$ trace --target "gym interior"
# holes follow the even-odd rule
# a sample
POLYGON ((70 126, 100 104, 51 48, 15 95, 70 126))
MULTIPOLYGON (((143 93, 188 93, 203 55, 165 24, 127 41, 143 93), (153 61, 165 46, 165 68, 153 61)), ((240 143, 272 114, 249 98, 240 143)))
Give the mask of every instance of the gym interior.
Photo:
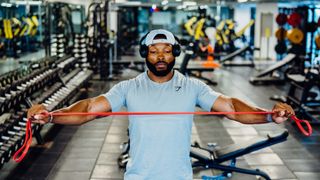
MULTIPOLYGON (((297 119, 291 117, 283 123, 243 124, 229 119, 222 115, 202 114, 195 114, 192 126, 190 149, 190 161, 192 165, 193 179, 219 180, 224 179, 283 179, 320 180, 320 174, 320 81, 320 3, 316 0, 200 0, 196 1, 166 0, 2 0, 0 7, 0 179, 40 180, 45 179, 110 180, 123 179, 130 156, 129 125, 128 114, 104 116, 80 125, 64 125, 53 123, 31 123, 27 117, 29 107, 38 104, 43 104, 49 112, 67 107, 80 100, 95 97, 106 93, 119 82, 134 78, 140 74, 148 71, 146 60, 139 53, 144 44, 141 40, 150 31, 156 29, 164 29, 173 33, 180 48, 181 54, 175 57, 174 72, 183 74, 187 78, 193 78, 202 81, 215 91, 230 97, 236 97, 251 104, 271 111, 276 103, 286 103, 294 109, 297 119)), ((207 112, 197 106, 195 112, 207 112)), ((124 106, 119 112, 129 112, 124 106)))

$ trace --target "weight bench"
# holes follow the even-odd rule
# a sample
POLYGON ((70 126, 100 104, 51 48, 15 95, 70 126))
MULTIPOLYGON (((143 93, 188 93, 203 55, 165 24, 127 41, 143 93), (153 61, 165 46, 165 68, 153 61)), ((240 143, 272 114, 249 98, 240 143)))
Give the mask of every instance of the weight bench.
POLYGON ((227 55, 220 58, 219 62, 223 64, 223 66, 245 66, 254 67, 254 64, 252 60, 248 60, 244 61, 236 62, 233 60, 236 56, 238 56, 247 51, 260 50, 257 48, 252 49, 249 45, 245 45, 245 46, 227 55))
POLYGON ((272 76, 273 72, 279 70, 283 67, 287 65, 294 64, 296 60, 297 61, 300 59, 294 54, 288 54, 287 56, 280 61, 274 64, 261 72, 255 76, 251 77, 249 81, 254 85, 263 84, 273 83, 278 84, 282 84, 285 82, 285 78, 283 77, 274 77, 272 76))
POLYGON ((174 69, 178 69, 182 74, 196 77, 197 78, 204 80, 208 84, 213 85, 217 85, 217 82, 214 81, 201 75, 202 72, 213 72, 214 70, 214 68, 210 67, 205 67, 200 64, 194 64, 190 66, 189 62, 193 55, 193 53, 192 46, 188 46, 186 50, 181 64, 180 65, 176 64, 176 65, 174 68, 174 69), (195 73, 193 72, 197 72, 199 73, 198 75, 195 73))
POLYGON ((202 176, 202 179, 207 180, 219 180, 224 179, 231 176, 233 171, 234 172, 260 176, 266 179, 266 180, 270 180, 270 177, 264 172, 258 169, 252 170, 254 169, 245 169, 236 167, 236 162, 237 158, 250 153, 272 145, 286 141, 288 136, 288 132, 284 130, 284 132, 278 135, 272 136, 268 135, 265 137, 251 140, 244 143, 240 143, 229 145, 225 147, 220 148, 213 145, 209 145, 210 149, 200 147, 198 143, 196 143, 191 147, 200 149, 206 151, 210 153, 209 157, 203 155, 192 150, 191 149, 190 156, 194 160, 191 167, 195 168, 198 167, 208 169, 214 169, 221 170, 222 174, 214 176, 202 176), (231 161, 229 165, 221 164, 227 161, 231 161))

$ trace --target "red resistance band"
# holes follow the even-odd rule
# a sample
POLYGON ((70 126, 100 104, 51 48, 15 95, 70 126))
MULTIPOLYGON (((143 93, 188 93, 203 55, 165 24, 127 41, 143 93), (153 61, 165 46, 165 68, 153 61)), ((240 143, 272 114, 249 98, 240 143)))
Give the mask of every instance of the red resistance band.
MULTIPOLYGON (((120 116, 141 115, 225 115, 232 114, 236 115, 251 114, 274 114, 274 112, 88 112, 84 113, 80 112, 77 112, 73 113, 50 113, 47 115, 58 116, 85 116, 89 115, 102 116, 120 116)), ((26 132, 24 144, 22 146, 14 155, 13 157, 14 161, 19 162, 24 158, 27 153, 32 142, 32 136, 31 121, 32 120, 28 119, 26 127, 26 132)), ((307 120, 301 120, 294 116, 289 117, 295 122, 302 133, 306 136, 310 136, 312 133, 312 128, 310 124, 307 120), (308 131, 303 128, 301 123, 304 123, 307 127, 308 131)))

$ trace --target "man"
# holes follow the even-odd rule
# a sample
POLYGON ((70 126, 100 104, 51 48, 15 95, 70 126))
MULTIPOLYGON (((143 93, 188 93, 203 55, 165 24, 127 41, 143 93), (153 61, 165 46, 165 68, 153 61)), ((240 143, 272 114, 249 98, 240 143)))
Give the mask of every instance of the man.
MULTIPOLYGON (((174 35, 170 32, 165 30, 160 29, 158 30, 153 30, 143 37, 140 43, 140 54, 146 58, 146 63, 149 70, 139 75, 135 78, 121 82, 116 85, 108 92, 100 96, 88 99, 82 100, 68 107, 53 112, 101 112, 118 111, 120 107, 125 106, 129 112, 191 112, 195 111, 195 106, 198 105, 207 111, 246 112, 249 111, 266 111, 260 108, 252 106, 238 99, 225 96, 214 91, 208 86, 199 80, 187 78, 177 71, 173 71, 173 67, 175 63, 175 56, 180 55, 180 47, 174 35)), ((133 180, 138 179, 180 180, 192 179, 192 169, 189 156, 191 136, 191 131, 193 115, 166 115, 158 116, 146 115, 144 116, 129 116, 130 146, 130 160, 127 165, 127 169, 125 175, 125 179, 133 180)), ((285 104, 276 104, 273 109, 275 113, 271 116, 254 114, 240 115, 227 115, 227 118, 247 124, 272 122, 281 123, 294 113, 291 107, 285 104)), ((95 116, 66 116, 48 117, 40 113, 47 112, 43 105, 34 105, 28 112, 28 118, 32 117, 34 122, 44 124, 49 122, 60 124, 70 124, 77 125, 85 123, 96 118, 95 116)))

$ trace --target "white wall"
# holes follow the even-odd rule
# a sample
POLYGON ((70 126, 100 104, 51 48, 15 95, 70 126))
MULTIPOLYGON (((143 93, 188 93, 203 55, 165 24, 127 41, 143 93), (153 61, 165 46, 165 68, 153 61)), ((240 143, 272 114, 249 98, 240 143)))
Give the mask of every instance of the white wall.
MULTIPOLYGON (((109 9, 108 22, 107 20, 108 24, 107 26, 111 29, 109 30, 114 30, 112 31, 117 32, 118 22, 118 9, 113 7, 112 7, 111 3, 112 4, 110 0, 109 8, 110 10, 109 9)), ((115 3, 122 3, 128 1, 126 0, 114 0, 115 3)))
POLYGON ((255 59, 259 59, 261 55, 261 59, 264 60, 268 57, 275 61, 276 57, 276 53, 274 49, 274 48, 277 43, 277 41, 274 35, 274 33, 278 27, 275 21, 275 17, 278 13, 278 4, 276 3, 257 3, 256 8, 255 32, 255 44, 254 42, 255 47, 260 47, 260 52, 256 51, 254 54, 255 59), (271 31, 271 36, 269 40, 269 54, 267 54, 267 39, 263 37, 261 37, 261 14, 264 13, 269 13, 273 14, 273 28, 271 31))
MULTIPOLYGON (((236 6, 234 10, 234 20, 236 21, 237 25, 235 29, 236 32, 240 30, 246 25, 248 24, 251 19, 251 7, 249 6, 236 6)), ((250 34, 250 28, 248 28, 245 33, 246 36, 249 36, 250 34)))
MULTIPOLYGON (((234 7, 234 19, 236 23, 235 32, 237 32, 242 29, 242 28, 248 24, 251 19, 251 6, 243 6, 242 5, 234 7)), ((235 41, 235 45, 238 47, 244 46, 243 45, 241 41, 240 41, 235 41)), ((248 37, 250 36, 250 28, 246 29, 246 30, 244 35, 248 37)))
POLYGON ((172 13, 168 11, 165 11, 161 12, 153 12, 151 18, 151 22, 149 22, 155 25, 160 25, 169 26, 172 22, 172 13))

